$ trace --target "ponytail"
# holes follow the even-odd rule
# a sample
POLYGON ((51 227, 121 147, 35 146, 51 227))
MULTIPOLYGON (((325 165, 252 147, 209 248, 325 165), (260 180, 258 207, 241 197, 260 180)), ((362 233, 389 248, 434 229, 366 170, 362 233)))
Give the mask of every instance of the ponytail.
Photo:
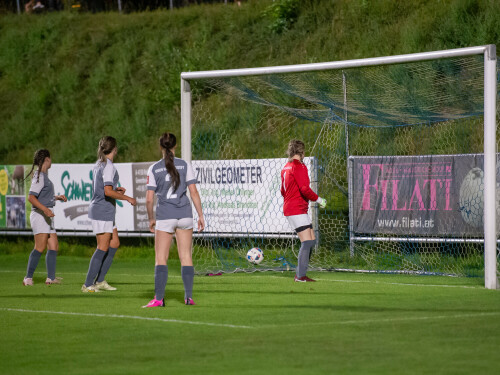
POLYGON ((47 157, 50 158, 50 152, 46 149, 40 149, 35 152, 33 159, 33 163, 30 171, 26 176, 24 179, 25 180, 33 173, 35 165, 37 166, 38 173, 37 178, 37 184, 39 181, 39 179, 42 166, 44 162, 47 157))
POLYGON ((116 139, 110 136, 105 136, 100 139, 99 144, 97 151, 98 160, 102 163, 106 163, 106 155, 109 155, 116 147, 117 143, 116 139))
POLYGON ((179 186, 180 182, 180 178, 179 173, 175 167, 174 162, 174 153, 170 150, 176 146, 176 138, 174 134, 166 132, 159 138, 159 142, 161 147, 164 151, 164 160, 166 169, 170 176, 172 185, 175 192, 179 186))

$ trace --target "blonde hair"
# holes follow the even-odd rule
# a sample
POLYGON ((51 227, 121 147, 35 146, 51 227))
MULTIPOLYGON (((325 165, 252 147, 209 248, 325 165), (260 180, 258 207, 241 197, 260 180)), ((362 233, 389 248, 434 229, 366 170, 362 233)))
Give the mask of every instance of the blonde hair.
POLYGON ((305 143, 300 140, 293 139, 289 141, 287 152, 288 160, 291 161, 294 156, 297 155, 303 155, 305 151, 305 143))

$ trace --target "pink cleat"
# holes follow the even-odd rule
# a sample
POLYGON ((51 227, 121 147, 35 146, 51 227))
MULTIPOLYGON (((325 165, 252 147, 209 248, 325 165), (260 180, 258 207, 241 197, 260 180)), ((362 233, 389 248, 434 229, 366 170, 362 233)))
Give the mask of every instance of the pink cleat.
POLYGON ((33 284, 33 279, 31 278, 26 278, 26 276, 23 280, 23 285, 26 286, 33 286, 34 282, 33 284))
POLYGON ((186 306, 187 305, 196 305, 193 300, 192 298, 188 298, 184 300, 186 306))
POLYGON ((142 306, 143 308, 156 307, 165 307, 165 304, 164 299, 160 300, 158 300, 155 298, 154 297, 148 304, 144 306, 142 306))

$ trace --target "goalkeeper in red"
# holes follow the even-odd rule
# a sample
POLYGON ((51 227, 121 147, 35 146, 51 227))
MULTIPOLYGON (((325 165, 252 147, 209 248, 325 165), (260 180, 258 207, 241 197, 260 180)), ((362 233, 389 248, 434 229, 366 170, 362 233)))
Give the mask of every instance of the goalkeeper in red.
POLYGON ((298 263, 295 276, 294 281, 299 282, 313 282, 316 281, 306 276, 311 250, 316 242, 311 220, 308 214, 309 201, 315 201, 324 209, 327 203, 325 199, 319 197, 310 187, 310 182, 306 165, 303 162, 305 151, 305 146, 303 142, 299 140, 290 140, 287 151, 288 157, 288 162, 281 172, 281 193, 284 199, 283 211, 285 216, 301 241, 301 245, 298 257, 298 263))

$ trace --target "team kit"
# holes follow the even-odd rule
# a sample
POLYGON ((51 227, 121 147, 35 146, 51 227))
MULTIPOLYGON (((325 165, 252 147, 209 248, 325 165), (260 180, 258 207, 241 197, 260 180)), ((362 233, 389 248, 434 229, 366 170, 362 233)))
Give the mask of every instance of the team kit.
MULTIPOLYGON (((166 132, 159 139, 162 156, 160 160, 149 167, 147 175, 146 205, 149 222, 149 229, 155 236, 154 296, 152 300, 142 307, 165 307, 165 293, 168 277, 168 261, 169 251, 175 234, 181 267, 185 305, 196 305, 193 299, 194 269, 192 258, 192 237, 195 224, 200 233, 205 227, 201 198, 196 186, 199 176, 195 176, 191 164, 180 158, 175 157, 177 142, 174 134, 166 132), (197 210, 198 222, 194 223, 192 206, 197 210), (154 203, 155 196, 157 200, 155 212, 154 203)), ((118 230, 115 223, 116 201, 121 200, 135 206, 137 200, 125 194, 127 189, 118 186, 119 176, 113 162, 118 150, 116 138, 106 136, 100 139, 97 153, 98 159, 93 167, 92 197, 88 212, 97 243, 96 249, 90 260, 87 274, 81 289, 84 294, 118 290, 107 283, 106 278, 120 244, 118 230)), ((34 274, 42 254, 46 250, 47 285, 62 284, 61 278, 56 277, 56 263, 59 245, 54 223, 53 208, 57 201, 67 202, 66 195, 54 195, 54 186, 49 178, 48 172, 52 163, 50 153, 47 149, 39 149, 35 153, 31 170, 26 177, 32 176, 28 200, 33 205, 30 217, 35 245, 29 256, 26 274, 23 280, 23 285, 32 287, 34 274)), ((315 282, 306 276, 311 251, 316 241, 308 211, 310 201, 316 202, 324 209, 328 203, 311 189, 307 166, 303 162, 305 154, 305 143, 294 139, 289 142, 287 152, 288 160, 281 172, 281 194, 283 198, 283 213, 301 242, 294 282, 315 282)), ((260 253, 249 255, 249 261, 260 262, 263 256, 259 248, 260 253)))

